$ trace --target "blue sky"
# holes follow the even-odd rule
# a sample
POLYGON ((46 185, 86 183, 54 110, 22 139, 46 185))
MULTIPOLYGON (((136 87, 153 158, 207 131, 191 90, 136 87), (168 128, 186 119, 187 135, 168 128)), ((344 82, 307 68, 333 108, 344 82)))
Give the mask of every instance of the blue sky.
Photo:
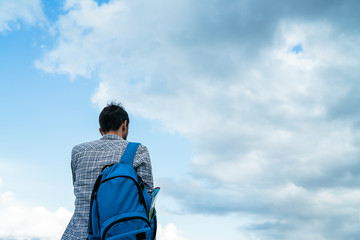
POLYGON ((122 102, 131 115, 130 140, 142 142, 150 151, 156 185, 162 188, 157 204, 160 226, 158 240, 238 239, 245 240, 300 239, 319 240, 356 239, 360 233, 359 144, 360 140, 359 123, 360 36, 358 30, 360 4, 356 1, 226 1, 170 1, 156 0, 152 2, 115 0, 105 1, 82 0, 50 1, 2 0, 0 4, 0 106, 1 110, 0 153, 0 239, 59 239, 73 211, 73 200, 70 165, 70 151, 75 144, 99 138, 97 117, 102 108, 108 101, 115 100, 122 102))

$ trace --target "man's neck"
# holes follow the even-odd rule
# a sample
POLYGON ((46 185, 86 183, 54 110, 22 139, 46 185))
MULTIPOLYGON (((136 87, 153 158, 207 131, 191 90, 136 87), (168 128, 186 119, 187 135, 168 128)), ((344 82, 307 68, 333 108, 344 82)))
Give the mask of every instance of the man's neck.
POLYGON ((125 140, 127 139, 125 138, 124 138, 124 134, 122 130, 120 129, 118 130, 111 130, 105 133, 104 135, 116 135, 124 139, 125 140))

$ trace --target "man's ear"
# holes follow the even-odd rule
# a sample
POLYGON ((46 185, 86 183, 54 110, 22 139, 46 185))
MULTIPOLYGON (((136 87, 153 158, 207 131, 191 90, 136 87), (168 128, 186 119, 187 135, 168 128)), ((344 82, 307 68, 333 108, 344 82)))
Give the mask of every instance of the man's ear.
POLYGON ((125 129, 128 128, 128 121, 126 120, 125 119, 122 125, 123 131, 127 130, 125 129))
POLYGON ((128 122, 126 119, 121 126, 122 133, 122 137, 125 141, 127 139, 128 133, 128 129, 129 131, 128 126, 128 122))
POLYGON ((99 131, 101 135, 102 137, 104 134, 101 129, 100 127, 99 129, 99 131))

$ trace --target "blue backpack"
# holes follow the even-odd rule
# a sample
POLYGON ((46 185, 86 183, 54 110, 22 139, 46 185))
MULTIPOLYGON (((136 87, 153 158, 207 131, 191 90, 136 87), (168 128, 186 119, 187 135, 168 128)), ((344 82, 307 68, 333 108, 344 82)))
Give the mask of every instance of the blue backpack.
POLYGON ((115 164, 106 169, 100 174, 95 183, 91 197, 89 225, 88 232, 88 240, 154 240, 156 235, 156 213, 149 221, 149 215, 151 198, 143 184, 142 180, 138 177, 136 172, 132 165, 139 143, 131 143, 130 141, 118 164, 115 164))

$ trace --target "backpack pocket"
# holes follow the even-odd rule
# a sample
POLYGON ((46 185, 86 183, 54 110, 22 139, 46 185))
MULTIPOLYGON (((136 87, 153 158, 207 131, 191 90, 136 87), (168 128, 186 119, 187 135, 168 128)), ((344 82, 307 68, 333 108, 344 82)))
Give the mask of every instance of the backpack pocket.
POLYGON ((103 227, 104 231, 103 231, 101 239, 116 240, 149 240, 152 238, 151 233, 151 228, 150 223, 147 219, 144 214, 140 213, 128 213, 126 214, 119 215, 111 218, 104 222, 103 227))
POLYGON ((108 240, 145 240, 150 240, 151 238, 151 229, 149 228, 144 228, 146 229, 141 229, 131 232, 126 233, 116 236, 111 237, 109 238, 105 238, 108 240))

